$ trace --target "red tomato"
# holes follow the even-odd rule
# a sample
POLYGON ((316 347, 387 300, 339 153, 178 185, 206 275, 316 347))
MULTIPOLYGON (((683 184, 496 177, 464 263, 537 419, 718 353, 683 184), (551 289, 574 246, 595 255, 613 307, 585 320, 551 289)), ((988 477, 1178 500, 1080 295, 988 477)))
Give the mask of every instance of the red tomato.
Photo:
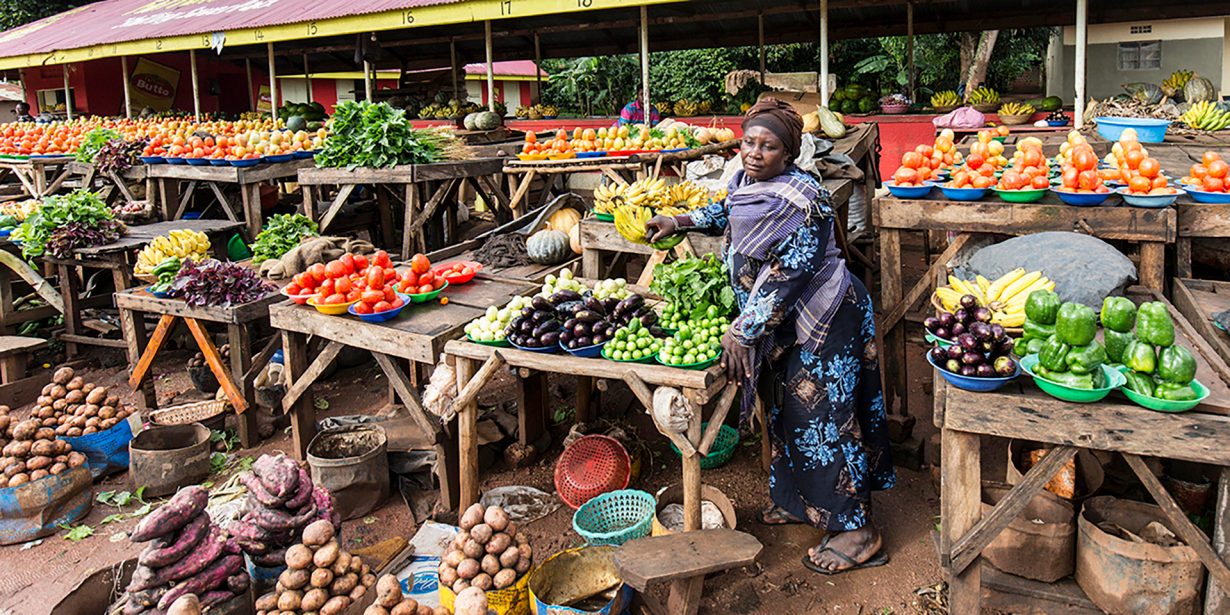
POLYGON ((325 266, 327 276, 331 278, 340 278, 348 274, 340 260, 333 260, 325 266))
POLYGON ((353 302, 358 301, 361 295, 361 291, 357 290, 352 290, 346 294, 346 298, 347 302, 353 302))
POLYGON ((395 296, 392 302, 390 303, 394 309, 401 307, 405 304, 404 300, 399 296, 395 296))
POLYGON ((412 271, 421 275, 426 272, 430 271, 431 265, 429 259, 423 254, 420 253, 413 256, 410 262, 412 271))
POLYGON ((1082 190, 1094 190, 1101 184, 1101 180, 1096 171, 1094 170, 1085 170, 1080 172, 1078 179, 1078 187, 1082 190))
POLYGON ((317 287, 318 291, 326 295, 330 295, 334 293, 335 282, 332 278, 328 278, 317 287))
POLYGON ((436 278, 432 286, 433 290, 437 290, 443 287, 446 281, 442 278, 436 278))
POLYGON ((394 281, 399 280, 400 276, 396 270, 390 267, 387 267, 383 269, 386 282, 390 281, 394 281))
POLYGON ((328 276, 326 266, 320 263, 317 263, 310 266, 307 271, 317 283, 325 281, 328 276))
POLYGON ((384 312, 394 308, 389 302, 381 301, 372 306, 373 312, 384 312))
POLYGON ((385 299, 385 293, 377 290, 368 290, 362 292, 360 298, 364 303, 373 304, 385 299))
POLYGON ((460 274, 463 276, 473 275, 474 274, 474 270, 467 266, 461 269, 460 274))
POLYGON ((361 271, 369 266, 369 262, 366 256, 357 254, 352 256, 355 264, 356 270, 361 271))
POLYGON ((354 286, 349 277, 340 277, 333 281, 335 292, 345 294, 355 289, 354 286))
POLYGON ((352 254, 347 253, 343 255, 339 259, 345 270, 346 274, 354 274, 357 269, 356 263, 352 254))
POLYGON ((1039 176, 1035 176, 1031 181, 1031 187, 1035 189, 1044 189, 1049 187, 1049 182, 1048 178, 1044 174, 1039 176))
POLYGON ((387 268, 391 267, 391 261, 387 252, 383 250, 379 250, 374 253, 371 263, 382 268, 387 268))
POLYGON ((1064 166, 1062 174, 1062 183, 1063 187, 1071 189, 1076 189, 1078 186, 1079 171, 1073 166, 1064 166))
POLYGON ((293 282, 285 287, 285 292, 290 295, 297 295, 302 294, 303 290, 299 284, 293 282))
POLYGON ((355 313, 360 314, 371 314, 373 310, 368 304, 361 302, 355 305, 354 308, 355 313))
POLYGON ((367 285, 372 288, 382 288, 385 284, 385 270, 380 268, 372 267, 367 269, 366 280, 367 285))
POLYGON ((434 289, 431 285, 427 284, 419 286, 414 294, 423 294, 432 292, 434 289))
POLYGON ((433 272, 427 271, 428 272, 421 273, 418 278, 418 286, 429 286, 433 284, 436 278, 433 272))
POLYGON ((327 305, 339 304, 343 304, 347 302, 346 295, 339 293, 334 293, 325 298, 323 303, 327 305))
POLYGON ((1202 190, 1209 192, 1224 192, 1226 188, 1223 178, 1221 178, 1210 176, 1206 176, 1202 181, 1202 190))

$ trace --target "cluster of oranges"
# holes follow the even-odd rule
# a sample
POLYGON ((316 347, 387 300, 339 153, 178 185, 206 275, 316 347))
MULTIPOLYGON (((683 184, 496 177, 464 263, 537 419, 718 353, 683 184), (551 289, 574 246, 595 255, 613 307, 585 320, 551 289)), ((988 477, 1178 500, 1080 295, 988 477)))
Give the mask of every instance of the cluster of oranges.
POLYGON ((522 151, 524 155, 541 159, 550 157, 555 159, 559 159, 575 157, 576 152, 567 132, 563 129, 559 129, 555 134, 554 138, 540 142, 536 134, 532 131, 527 131, 522 151))
POLYGON ((66 122, 54 122, 46 124, 24 123, 5 124, 0 130, 0 154, 15 155, 70 155, 75 153, 88 133, 99 128, 113 130, 128 142, 147 138, 151 142, 142 155, 174 157, 242 159, 321 148, 326 130, 290 133, 279 129, 280 125, 271 120, 207 121, 201 122, 179 119, 123 119, 88 117, 66 122))
POLYGON ((1206 151, 1202 157, 1202 161, 1191 166, 1188 176, 1183 177, 1179 182, 1198 190, 1221 193, 1230 192, 1230 164, 1224 161, 1218 153, 1211 151, 1206 151))
POLYGON ((1110 192, 1098 170, 1098 159, 1091 146, 1083 138, 1072 146, 1061 164, 1061 187, 1056 189, 1067 192, 1080 193, 1097 193, 1102 194, 1110 192))
POLYGON ((593 128, 582 129, 578 127, 574 129, 570 143, 571 147, 577 152, 592 152, 605 151, 602 145, 599 141, 597 133, 593 128))
POLYGON ((277 130, 251 130, 232 135, 220 134, 202 137, 199 133, 182 134, 177 132, 152 136, 143 151, 142 156, 162 156, 192 158, 238 160, 321 149, 325 138, 325 130, 314 132, 299 131, 294 133, 277 130))
POLYGON ((1017 146, 1017 151, 1013 158, 1012 165, 1004 170, 996 187, 999 190, 1031 190, 1046 189, 1050 187, 1048 162, 1042 151, 1040 143, 1034 141, 1022 140, 1017 146))

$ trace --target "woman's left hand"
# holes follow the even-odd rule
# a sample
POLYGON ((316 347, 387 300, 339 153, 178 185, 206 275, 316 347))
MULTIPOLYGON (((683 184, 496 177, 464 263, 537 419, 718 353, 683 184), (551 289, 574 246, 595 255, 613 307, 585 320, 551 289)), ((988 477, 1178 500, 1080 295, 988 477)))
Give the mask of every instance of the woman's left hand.
POLYGON ((728 379, 741 384, 752 375, 752 349, 741 344, 734 336, 732 332, 728 330, 721 339, 721 344, 723 351, 721 365, 726 371, 728 379))

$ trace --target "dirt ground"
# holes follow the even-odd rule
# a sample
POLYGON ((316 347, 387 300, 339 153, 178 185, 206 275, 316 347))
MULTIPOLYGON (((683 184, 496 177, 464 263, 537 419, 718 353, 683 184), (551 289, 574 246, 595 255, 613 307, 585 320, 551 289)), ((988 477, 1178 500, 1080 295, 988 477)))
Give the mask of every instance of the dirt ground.
MULTIPOLYGON (((759 564, 708 579, 702 612, 715 614, 772 613, 784 615, 799 613, 921 613, 915 589, 938 584, 941 575, 930 535, 940 508, 930 471, 916 472, 899 468, 898 486, 875 496, 875 517, 892 560, 887 566, 828 578, 809 572, 799 562, 806 549, 820 540, 819 532, 802 526, 766 527, 756 522, 758 511, 768 504, 766 478, 759 466, 759 440, 745 441, 728 465, 702 473, 704 482, 722 490, 736 505, 739 528, 756 536, 765 546, 759 564)), ((136 555, 141 548, 127 539, 137 520, 130 519, 104 524, 103 519, 112 513, 131 511, 97 503, 81 524, 90 526, 95 534, 77 542, 66 540, 64 531, 29 544, 0 547, 0 614, 48 614, 57 602, 89 574, 136 555)), ((321 416, 377 412, 386 402, 387 384, 372 363, 341 370, 315 387, 315 394, 329 403, 321 416)), ((345 522, 346 547, 354 549, 397 535, 410 538, 418 527, 413 515, 397 492, 373 515, 345 522)), ((507 485, 527 485, 553 493, 553 464, 570 423, 552 427, 554 446, 535 464, 519 470, 507 470, 501 461, 483 469, 483 488, 507 485)), ((566 506, 525 527, 540 560, 561 549, 581 544, 581 538, 571 529, 571 511, 566 506)), ((656 436, 645 440, 644 471, 634 487, 652 492, 679 479, 679 459, 656 436)), ((161 406, 205 397, 194 390, 182 367, 188 352, 172 351, 155 367, 161 406)), ((613 389, 603 396, 603 416, 619 419, 631 405, 627 393, 613 389)), ((233 452, 235 456, 256 456, 264 452, 290 449, 289 430, 280 430, 257 449, 233 452)), ((123 366, 88 368, 87 379, 104 385, 120 384, 125 377, 123 366)), ((480 404, 494 404, 508 397, 509 378, 502 378, 480 396, 480 404)), ((125 473, 96 483, 94 492, 134 489, 125 473)), ((560 395, 571 398, 571 381, 552 381, 555 408, 567 407, 560 395)), ((653 433, 642 416, 627 415, 640 434, 653 433)), ((484 451, 483 460, 499 460, 499 455, 484 451)), ((218 485, 225 476, 210 477, 218 485)))

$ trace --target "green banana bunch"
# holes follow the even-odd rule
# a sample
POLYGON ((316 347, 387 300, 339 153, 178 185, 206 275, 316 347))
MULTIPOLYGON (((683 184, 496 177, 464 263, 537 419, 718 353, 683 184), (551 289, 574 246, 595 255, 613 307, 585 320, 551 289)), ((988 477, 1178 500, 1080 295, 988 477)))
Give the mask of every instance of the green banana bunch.
POLYGON ((983 86, 975 89, 968 93, 967 97, 967 101, 971 104, 979 105, 984 104, 997 104, 1000 100, 1000 94, 995 90, 991 88, 983 86))
POLYGON ((951 107, 959 105, 960 101, 956 92, 952 90, 945 90, 936 93, 931 97, 930 102, 932 106, 936 108, 947 107, 951 107))
POLYGON ((1175 71, 1161 83, 1161 90, 1169 97, 1174 98, 1177 94, 1182 93, 1184 87, 1187 83, 1194 75, 1193 71, 1185 69, 1175 71))
POLYGON ((1230 111, 1225 111, 1219 108, 1216 103, 1209 101, 1202 101, 1193 104, 1179 119, 1193 129, 1205 131, 1216 131, 1230 127, 1230 111))

